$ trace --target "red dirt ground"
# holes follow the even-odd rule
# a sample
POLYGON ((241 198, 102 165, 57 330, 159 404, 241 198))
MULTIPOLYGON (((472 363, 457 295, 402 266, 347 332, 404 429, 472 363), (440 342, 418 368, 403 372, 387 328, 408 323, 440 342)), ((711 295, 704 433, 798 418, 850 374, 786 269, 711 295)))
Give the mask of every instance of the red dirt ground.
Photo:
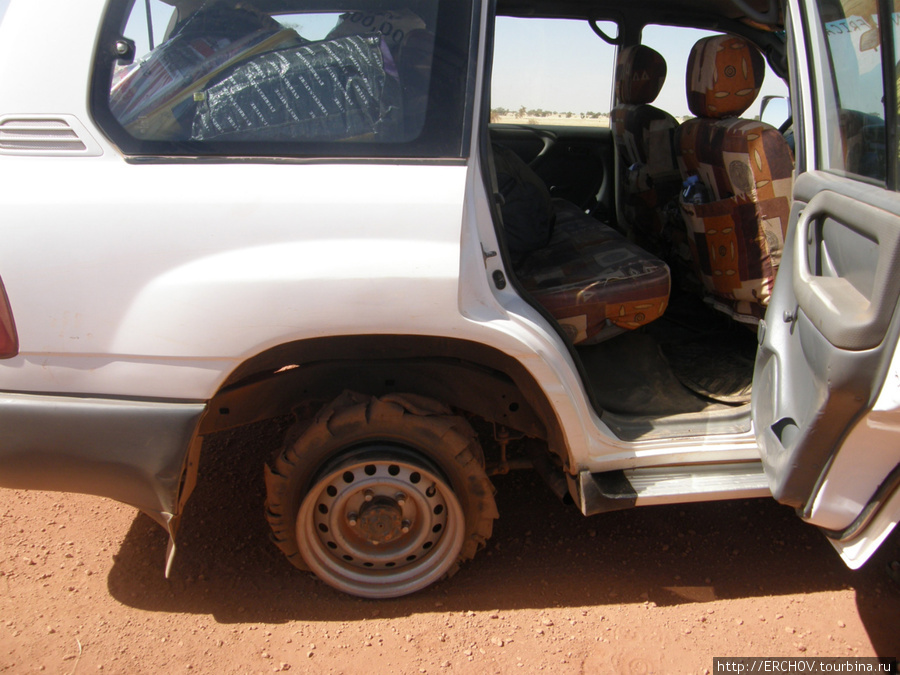
POLYGON ((895 538, 859 573, 848 570, 821 535, 771 499, 645 508, 587 518, 560 503, 532 472, 496 478, 500 516, 489 546, 455 576, 408 598, 375 602, 344 596, 292 567, 267 540, 260 462, 250 447, 273 447, 265 428, 250 439, 226 435, 219 437, 201 467, 201 482, 186 511, 171 580, 162 577, 167 537, 156 524, 130 507, 90 496, 0 490, 0 672, 97 673, 374 673, 712 673, 714 656, 900 656, 900 589, 883 570, 899 554, 895 538))

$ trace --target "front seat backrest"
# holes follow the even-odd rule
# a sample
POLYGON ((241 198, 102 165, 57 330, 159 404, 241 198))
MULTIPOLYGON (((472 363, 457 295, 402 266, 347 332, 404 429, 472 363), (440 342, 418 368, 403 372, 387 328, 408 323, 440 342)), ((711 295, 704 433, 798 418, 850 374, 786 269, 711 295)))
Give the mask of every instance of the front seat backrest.
POLYGON ((633 45, 621 50, 617 59, 615 88, 617 105, 612 110, 612 128, 620 161, 623 204, 622 214, 629 232, 640 245, 653 253, 665 257, 671 245, 665 232, 668 222, 668 211, 666 207, 678 194, 681 181, 674 150, 674 137, 678 123, 671 115, 651 105, 658 95, 665 81, 667 67, 664 59, 658 52, 644 45, 633 45))
POLYGON ((740 37, 720 35, 701 39, 695 44, 688 61, 686 78, 688 106, 697 117, 680 125, 675 138, 679 167, 686 182, 697 182, 680 202, 692 255, 712 305, 740 321, 755 325, 763 315, 768 304, 782 252, 791 206, 793 156, 782 134, 766 123, 738 118, 754 103, 764 78, 765 64, 759 50, 740 37))

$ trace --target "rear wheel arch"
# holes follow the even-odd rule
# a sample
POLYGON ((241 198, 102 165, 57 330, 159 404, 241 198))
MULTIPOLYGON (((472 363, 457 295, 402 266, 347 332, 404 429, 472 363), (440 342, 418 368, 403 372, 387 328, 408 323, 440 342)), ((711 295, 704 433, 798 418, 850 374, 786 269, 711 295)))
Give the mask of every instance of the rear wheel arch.
POLYGON ((429 397, 457 410, 515 430, 529 437, 546 440, 551 451, 566 459, 568 452, 556 414, 540 385, 520 362, 495 348, 471 341, 425 336, 385 335, 361 335, 318 338, 283 344, 252 357, 235 369, 209 403, 199 431, 204 435, 290 414, 299 418, 310 417, 346 389, 376 396, 397 393, 410 393, 429 397))
MULTIPOLYGON (((485 544, 497 514, 491 483, 487 477, 482 442, 491 440, 491 427, 507 436, 539 439, 568 466, 568 452, 556 414, 539 385, 521 363, 497 349, 468 341, 412 336, 357 336, 308 340, 285 344, 257 355, 237 368, 210 402, 199 429, 202 436, 273 419, 286 426, 282 447, 259 446, 260 470, 265 465, 267 516, 275 542, 296 566, 310 569, 332 586, 361 597, 394 597, 418 590, 451 573, 485 544), (372 481, 379 510, 367 515, 369 527, 401 528, 407 519, 409 530, 375 552, 348 527, 350 511, 346 504, 359 496, 342 478, 351 473, 361 482, 372 481), (395 426, 385 422, 368 426, 370 413, 388 410, 395 426), (404 492, 419 506, 413 517, 394 495, 404 492), (435 487, 436 496, 416 490, 415 472, 435 487), (428 515, 432 498, 439 500, 447 515, 428 515), (374 565, 387 580, 373 584, 371 571, 358 565, 374 565), (383 561, 377 554, 394 546, 396 555, 383 561), (322 524, 341 536, 319 536, 322 524), (342 488, 334 496, 324 492, 329 486, 342 488), (341 420, 332 439, 330 423, 341 420), (412 540, 420 543, 421 549, 407 550, 412 540), (335 420, 321 421, 333 413, 335 420)), ((200 450, 197 443, 187 465, 198 466, 200 450)))

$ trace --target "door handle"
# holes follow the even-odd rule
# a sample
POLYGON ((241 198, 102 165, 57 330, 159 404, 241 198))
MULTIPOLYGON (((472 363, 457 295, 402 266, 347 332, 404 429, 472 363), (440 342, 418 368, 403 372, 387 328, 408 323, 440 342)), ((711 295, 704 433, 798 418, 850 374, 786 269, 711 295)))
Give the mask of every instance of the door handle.
POLYGON ((815 194, 798 219, 794 237, 793 288, 800 309, 832 345, 842 349, 856 351, 875 347, 883 340, 900 292, 900 269, 898 265, 898 249, 900 245, 900 217, 875 207, 830 191, 823 191, 815 194), (814 229, 828 218, 837 226, 846 228, 876 243, 878 251, 871 298, 867 296, 844 277, 816 275, 810 260, 810 251, 813 241, 814 229))

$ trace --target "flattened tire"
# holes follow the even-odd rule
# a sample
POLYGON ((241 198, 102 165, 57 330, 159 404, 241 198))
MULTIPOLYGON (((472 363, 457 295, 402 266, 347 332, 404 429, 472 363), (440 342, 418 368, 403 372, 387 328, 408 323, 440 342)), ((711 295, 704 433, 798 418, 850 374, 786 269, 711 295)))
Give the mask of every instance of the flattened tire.
POLYGON ((467 421, 436 401, 411 394, 394 394, 376 398, 347 391, 320 411, 313 421, 296 425, 288 434, 284 448, 273 463, 266 467, 267 517, 275 543, 296 567, 312 571, 324 582, 346 593, 367 598, 391 598, 413 593, 454 572, 461 562, 471 559, 490 536, 497 513, 492 486, 485 473, 483 453, 475 433, 467 421))

